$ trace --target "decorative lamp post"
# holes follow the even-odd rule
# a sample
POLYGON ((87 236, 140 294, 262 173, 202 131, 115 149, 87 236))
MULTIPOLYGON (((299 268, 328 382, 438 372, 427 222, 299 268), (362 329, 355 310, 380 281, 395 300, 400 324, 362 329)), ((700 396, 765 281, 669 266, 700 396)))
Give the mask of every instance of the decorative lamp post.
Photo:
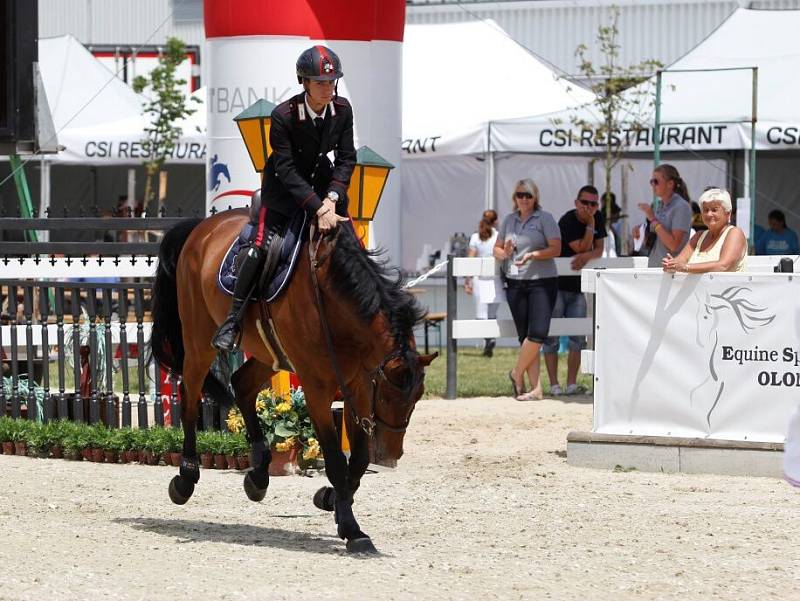
POLYGON ((268 157, 272 150, 269 141, 269 135, 271 124, 271 114, 276 105, 264 99, 259 99, 234 118, 247 149, 251 160, 256 171, 263 174, 268 157))
POLYGON ((390 171, 394 166, 367 146, 362 146, 357 151, 357 159, 348 190, 348 210, 353 219, 357 234, 368 244, 369 222, 373 220, 390 171))

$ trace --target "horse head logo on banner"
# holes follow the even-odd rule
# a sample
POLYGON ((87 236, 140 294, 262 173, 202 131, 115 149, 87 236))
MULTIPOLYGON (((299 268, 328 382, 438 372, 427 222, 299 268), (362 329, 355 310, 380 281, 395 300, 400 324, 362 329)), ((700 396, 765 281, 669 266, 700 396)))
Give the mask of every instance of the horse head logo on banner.
POLYGON ((690 403, 692 407, 699 406, 704 410, 707 425, 710 432, 712 415, 723 396, 725 387, 725 379, 718 369, 714 359, 719 343, 719 331, 721 322, 724 326, 737 324, 746 335, 769 324, 775 319, 775 315, 763 315, 767 308, 754 305, 746 296, 752 290, 741 286, 731 286, 719 294, 706 294, 702 301, 696 293, 698 304, 696 319, 696 342, 698 346, 708 351, 708 376, 690 392, 690 403))

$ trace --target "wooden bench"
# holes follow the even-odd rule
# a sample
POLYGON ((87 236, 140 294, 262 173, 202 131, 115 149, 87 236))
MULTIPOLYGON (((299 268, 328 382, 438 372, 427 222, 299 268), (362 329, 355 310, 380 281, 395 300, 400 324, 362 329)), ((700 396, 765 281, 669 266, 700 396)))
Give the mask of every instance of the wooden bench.
POLYGON ((438 337, 438 347, 441 351, 441 343, 442 339, 441 328, 442 322, 446 319, 447 315, 446 312, 427 312, 423 320, 424 332, 424 346, 425 354, 429 354, 429 329, 434 327, 437 331, 438 337))

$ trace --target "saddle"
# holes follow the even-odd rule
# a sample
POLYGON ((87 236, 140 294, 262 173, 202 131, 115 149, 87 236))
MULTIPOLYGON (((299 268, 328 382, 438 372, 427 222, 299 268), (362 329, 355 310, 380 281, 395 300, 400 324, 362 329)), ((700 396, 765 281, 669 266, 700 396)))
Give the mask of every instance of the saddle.
MULTIPOLYGON (((299 252, 306 234, 306 211, 299 211, 291 219, 284 232, 270 231, 264 241, 265 260, 255 291, 249 301, 259 303, 261 316, 256 325, 263 342, 273 358, 273 370, 295 371, 285 352, 270 314, 268 304, 277 299, 287 287, 297 263, 299 252)), ((230 246, 221 263, 218 274, 218 285, 226 293, 232 297, 236 279, 237 256, 243 248, 249 246, 256 237, 259 213, 261 204, 260 189, 253 194, 250 212, 250 220, 230 246)))
MULTIPOLYGON (((294 270, 305 234, 307 217, 305 211, 298 211, 292 218, 284 232, 270 232, 265 243, 265 260, 255 293, 251 298, 251 302, 262 300, 269 303, 278 298, 286 288, 294 270)), ((253 195, 250 211, 251 220, 243 228, 238 237, 232 242, 221 263, 218 274, 218 285, 227 294, 232 296, 236 278, 236 258, 241 249, 249 245, 256 237, 261 199, 259 189, 253 195)))

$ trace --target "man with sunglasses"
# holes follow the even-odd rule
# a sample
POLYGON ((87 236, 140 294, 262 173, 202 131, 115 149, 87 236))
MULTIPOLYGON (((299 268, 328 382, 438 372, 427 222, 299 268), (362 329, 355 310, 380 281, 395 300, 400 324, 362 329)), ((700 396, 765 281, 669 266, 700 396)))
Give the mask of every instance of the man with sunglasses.
MULTIPOLYGON (((602 256, 604 240, 606 236, 606 226, 603 212, 599 210, 599 194, 594 186, 586 185, 579 190, 575 202, 575 208, 564 214, 558 222, 562 238, 561 257, 572 257, 572 268, 579 272, 589 260, 602 256)), ((577 376, 580 365, 580 354, 586 343, 585 336, 569 336, 567 384, 566 389, 562 389, 558 380, 558 337, 549 337, 543 348, 550 384, 550 392, 552 396, 582 394, 585 390, 577 385, 577 376)), ((580 275, 575 276, 559 276, 558 281, 558 294, 552 318, 581 318, 587 316, 587 307, 585 295, 581 291, 580 275)))

